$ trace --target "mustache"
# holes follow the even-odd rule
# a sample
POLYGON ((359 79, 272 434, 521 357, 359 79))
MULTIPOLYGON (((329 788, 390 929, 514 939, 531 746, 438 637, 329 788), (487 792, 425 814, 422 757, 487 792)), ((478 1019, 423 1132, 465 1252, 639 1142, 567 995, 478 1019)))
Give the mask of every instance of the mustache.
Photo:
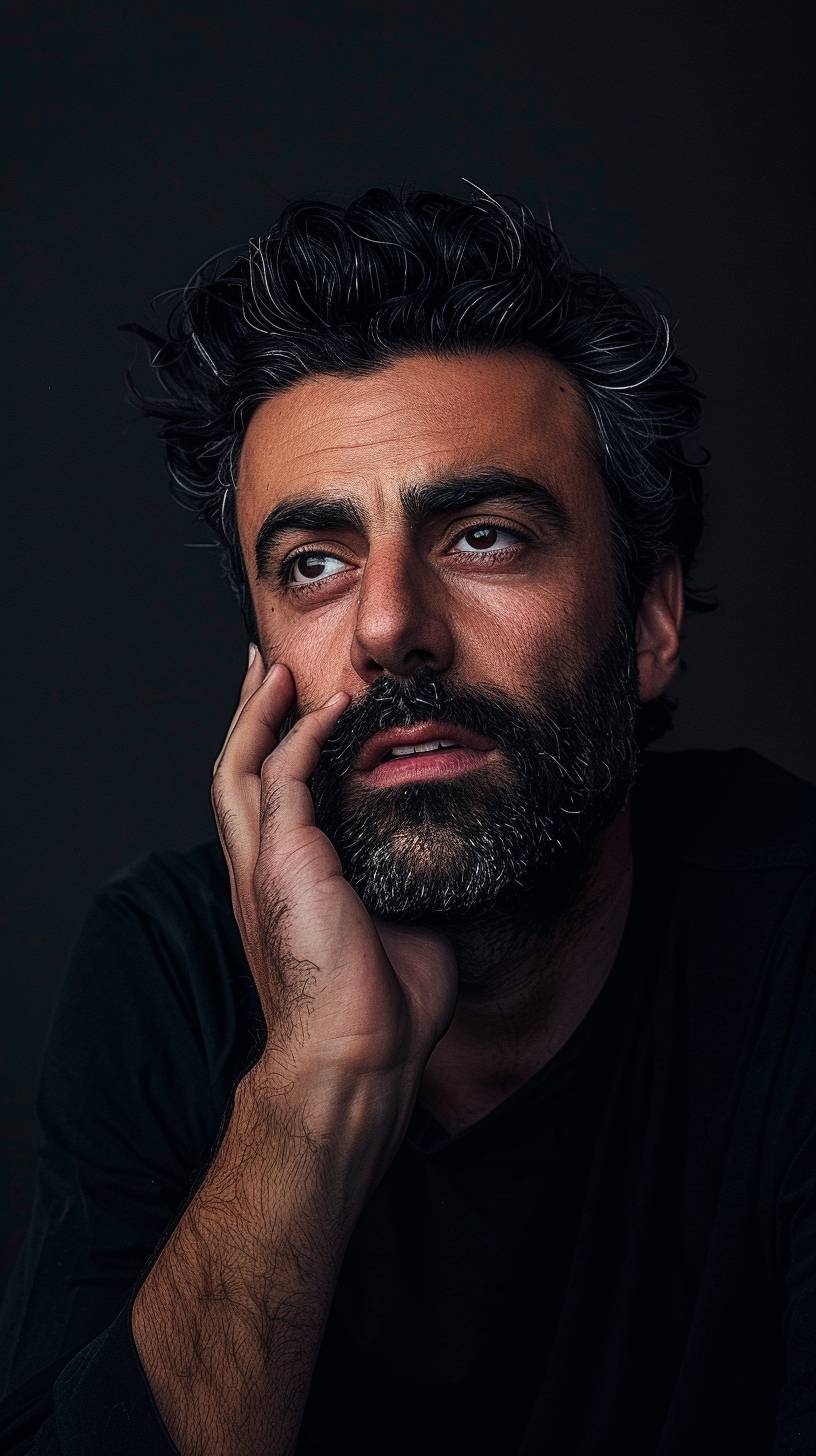
MULTIPOLYGON (((490 738, 501 748, 511 750, 528 744, 532 722, 542 727, 550 720, 550 711, 561 706, 561 695, 557 690, 550 694, 548 704, 526 702, 510 698, 493 688, 469 686, 465 688, 423 667, 409 678, 399 679, 383 675, 359 698, 351 702, 338 720, 321 753, 321 762, 338 779, 348 776, 361 749, 374 734, 396 728, 406 728, 430 721, 445 721, 490 738)), ((295 724, 303 710, 294 707, 281 725, 282 734, 295 724)))
MULTIPOLYGON (((372 913, 389 920, 453 924, 474 913, 530 914, 540 924, 554 925, 580 891, 600 833, 625 803, 636 771, 637 660, 625 620, 619 619, 603 647, 592 655, 572 645, 533 664, 533 677, 520 670, 508 685, 506 677, 513 661, 493 663, 504 670, 504 682, 481 678, 462 682, 454 669, 436 673, 425 665, 407 678, 380 674, 349 702, 322 749, 311 780, 316 824, 335 845, 346 878, 372 913), (369 790, 352 772, 360 751, 375 733, 445 722, 487 737, 500 749, 490 771, 369 790)), ((309 708, 305 702, 291 716, 292 723, 309 708)))

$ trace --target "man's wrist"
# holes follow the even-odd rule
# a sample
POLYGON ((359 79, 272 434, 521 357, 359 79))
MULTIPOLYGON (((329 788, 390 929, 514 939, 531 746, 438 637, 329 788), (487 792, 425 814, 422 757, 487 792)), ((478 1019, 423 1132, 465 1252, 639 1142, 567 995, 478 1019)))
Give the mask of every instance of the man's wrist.
POLYGON ((353 1221, 402 1139, 419 1084, 417 1079, 398 1073, 377 1076, 287 1064, 275 1053, 260 1058, 236 1089, 236 1108, 248 1128, 254 1128, 258 1140, 271 1139, 277 1156, 302 1168, 311 1167, 309 1175, 334 1192, 335 1207, 345 1206, 353 1221))

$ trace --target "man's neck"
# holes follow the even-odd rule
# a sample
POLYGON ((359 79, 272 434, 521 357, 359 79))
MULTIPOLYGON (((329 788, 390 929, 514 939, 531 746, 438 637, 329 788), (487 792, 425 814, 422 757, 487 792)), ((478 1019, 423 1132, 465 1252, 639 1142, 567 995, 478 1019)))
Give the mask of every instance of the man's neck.
POLYGON ((595 1001, 615 961, 628 917, 632 883, 631 814, 626 808, 605 832, 584 890, 555 928, 543 931, 516 917, 449 931, 463 980, 452 1025, 430 1056, 418 1099, 452 1133, 482 1118, 547 1063, 567 1041, 595 1001))

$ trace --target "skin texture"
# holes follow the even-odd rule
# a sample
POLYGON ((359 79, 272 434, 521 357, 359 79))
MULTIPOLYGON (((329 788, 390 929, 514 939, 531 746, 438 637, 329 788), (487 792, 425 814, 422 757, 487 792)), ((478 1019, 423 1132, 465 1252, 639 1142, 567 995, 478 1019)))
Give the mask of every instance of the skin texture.
MULTIPOLYGON (((282 545, 338 554, 328 587, 294 598, 269 576, 252 582, 263 650, 251 660, 213 777, 213 808, 230 878, 233 909, 270 1033, 259 1060, 238 1085, 220 1148, 133 1301, 132 1335, 161 1417, 182 1456, 289 1456, 293 1452, 339 1267, 361 1210, 400 1145, 418 1094, 453 1129, 482 1115, 555 1052, 578 1023, 608 975, 625 923, 631 887, 631 831, 625 809, 603 831, 592 878, 566 922, 544 941, 525 925, 458 925, 447 935, 426 926, 375 921, 345 877, 335 848, 316 823, 309 784, 331 731, 350 702, 385 673, 407 678, 421 665, 513 695, 540 684, 548 664, 573 665, 576 679, 606 643, 615 612, 615 589, 605 491, 591 464, 581 402, 560 370, 528 355, 497 354, 467 361, 413 357, 361 379, 312 378, 260 406, 248 428, 238 486, 239 527, 247 563, 266 513, 289 497, 330 492, 356 497, 364 524, 327 541, 294 532, 282 545), (466 517, 409 527, 399 503, 399 486, 491 466, 550 481, 566 512, 567 530, 543 535, 525 511, 483 503, 466 517), (462 549, 462 531, 490 518, 528 537, 525 547, 502 535, 502 555, 489 564, 462 549), (462 967, 476 973, 462 990, 462 967)), ((678 563, 670 558, 648 589, 638 621, 638 674, 643 698, 659 695, 676 666, 682 594, 678 563)))
MULTIPOLYGON (((304 381, 261 404, 249 424, 242 452, 237 489, 238 524, 266 663, 283 662, 291 674, 296 705, 306 712, 334 690, 358 696, 383 673, 408 677, 420 667, 516 695, 534 690, 549 662, 578 677, 609 635, 617 597, 606 492, 588 448, 590 425, 584 404, 566 373, 538 354, 506 351, 459 359, 416 354, 361 378, 321 376, 304 381), (530 512, 498 500, 416 527, 404 518, 399 489, 490 466, 546 481, 567 512, 567 529, 561 536, 541 528, 530 512), (326 553, 327 579, 306 591, 286 591, 270 571, 255 570, 255 538, 268 512, 289 498, 314 495, 351 497, 359 505, 365 529, 337 528, 326 534, 290 530, 275 548, 273 566, 299 547, 326 553), (503 533, 493 554, 464 553, 462 532, 484 520, 528 538, 521 550, 503 533)), ((580 913, 546 944, 517 924, 459 927, 451 933, 458 964, 490 990, 485 998, 461 993, 452 1026, 431 1055, 420 1096, 450 1128, 463 1126, 504 1098, 562 1045, 599 992, 623 934, 631 889, 631 847, 627 813, 605 835, 592 884, 580 913)), ((638 623, 638 675, 641 700, 657 697, 671 679, 678 660, 683 593, 679 563, 670 556, 644 597, 638 623)))
MULTIPOLYGON (((357 694, 383 671, 405 676, 424 663, 441 673, 455 668, 465 679, 493 681, 510 691, 535 681, 541 657, 576 653, 582 662, 608 631, 615 600, 605 493, 584 448, 585 411, 572 385, 557 367, 533 356, 499 354, 460 360, 414 355, 364 378, 313 377, 262 403, 249 424, 241 457, 237 495, 240 542, 253 577, 255 536, 267 511, 287 496, 334 491, 359 498, 371 521, 366 540, 344 531, 326 539, 294 534, 287 547, 310 545, 338 552, 354 568, 347 579, 297 600, 256 579, 252 587, 264 659, 284 661, 293 672, 299 702, 313 707, 328 688, 357 694), (575 525, 571 541, 494 569, 474 572, 470 563, 448 564, 442 550, 452 532, 439 529, 413 541, 398 504, 398 486, 488 464, 504 466, 535 477, 542 468, 561 491, 575 525)), ((516 510, 498 509, 496 518, 526 529, 527 519, 516 510)), ((492 514, 486 504, 462 523, 492 514)))
POLYGON ((291 676, 281 667, 263 676, 257 652, 246 673, 238 707, 213 772, 212 802, 230 877, 233 907, 270 1033, 261 1058, 237 1085, 225 1132, 210 1166, 136 1295, 131 1319, 134 1342, 164 1426, 183 1456, 290 1456, 295 1446, 317 1353, 346 1245, 364 1204, 404 1137, 427 1056, 451 1022, 457 969, 445 938, 409 927, 376 926, 347 882, 329 839, 314 826, 308 783, 328 734, 349 699, 344 692, 307 714, 278 742, 280 725, 291 700, 291 676))

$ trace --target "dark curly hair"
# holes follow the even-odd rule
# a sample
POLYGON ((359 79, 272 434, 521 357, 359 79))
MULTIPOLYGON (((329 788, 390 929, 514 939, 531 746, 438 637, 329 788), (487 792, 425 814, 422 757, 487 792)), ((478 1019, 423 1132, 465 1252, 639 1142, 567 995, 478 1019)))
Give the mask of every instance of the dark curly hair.
MULTIPOLYGON (((173 496, 210 526, 223 549, 223 565, 253 639, 258 630, 236 527, 235 482, 239 455, 251 414, 264 399, 306 376, 327 373, 361 375, 416 350, 458 355, 514 346, 537 348, 568 372, 581 394, 594 424, 592 447, 609 494, 615 556, 622 606, 633 619, 644 588, 668 552, 677 551, 687 580, 703 527, 701 471, 684 451, 684 439, 698 427, 701 397, 688 366, 675 353, 669 320, 651 300, 637 301, 604 276, 576 267, 557 236, 522 204, 475 190, 467 201, 437 192, 371 189, 346 206, 300 200, 287 205, 269 233, 218 255, 198 268, 185 287, 159 296, 152 306, 166 309, 163 334, 133 323, 120 328, 147 341, 161 396, 141 393, 128 370, 129 395, 145 415, 160 419, 173 496)), ((643 708, 638 732, 642 744, 660 736, 671 726, 672 705, 665 697, 643 708)), ((687 607, 707 611, 711 604, 687 590, 687 607)))

